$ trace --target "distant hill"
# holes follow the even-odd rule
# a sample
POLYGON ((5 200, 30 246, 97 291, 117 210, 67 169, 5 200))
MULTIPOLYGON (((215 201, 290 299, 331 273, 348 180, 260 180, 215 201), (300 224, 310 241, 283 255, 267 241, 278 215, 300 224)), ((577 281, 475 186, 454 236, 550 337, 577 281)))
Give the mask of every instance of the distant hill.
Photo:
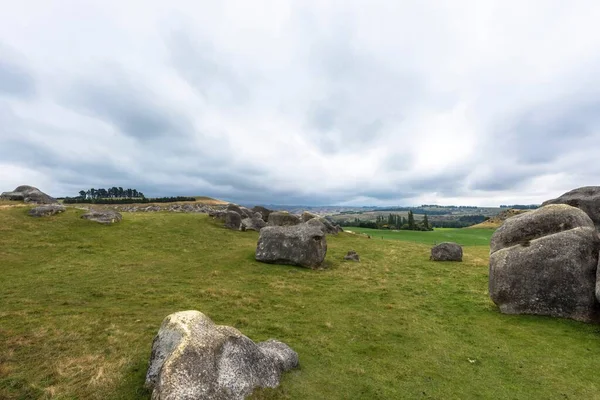
POLYGON ((229 204, 229 202, 205 196, 191 196, 196 198, 196 202, 208 205, 224 205, 229 204))

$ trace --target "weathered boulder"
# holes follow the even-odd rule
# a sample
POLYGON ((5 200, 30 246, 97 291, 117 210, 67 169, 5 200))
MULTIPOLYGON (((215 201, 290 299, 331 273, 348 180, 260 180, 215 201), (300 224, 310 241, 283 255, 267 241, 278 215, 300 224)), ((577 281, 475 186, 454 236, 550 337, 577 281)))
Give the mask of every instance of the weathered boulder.
POLYGON ((265 222, 267 222, 270 214, 273 211, 261 206, 256 206, 252 208, 252 211, 257 212, 258 212, 261 214, 262 218, 265 222))
POLYGON ((325 235, 319 228, 305 224, 284 227, 274 226, 268 226, 260 230, 260 234, 255 255, 256 260, 268 263, 296 265, 311 268, 317 268, 321 266, 325 258, 327 246, 325 235))
POLYGON ((490 297, 503 313, 512 314, 533 314, 567 318, 587 322, 598 321, 600 308, 596 296, 596 275, 600 245, 600 241, 593 222, 583 211, 577 208, 562 204, 546 206, 528 213, 509 218, 492 236, 491 245, 489 280, 490 297))
POLYGON ((296 225, 300 223, 300 218, 297 216, 289 213, 285 211, 279 211, 275 212, 272 212, 269 214, 268 223, 269 226, 292 226, 296 225))
POLYGON ((56 214, 60 213, 65 211, 66 209, 63 205, 57 204, 52 204, 50 205, 43 205, 35 207, 29 210, 28 215, 36 217, 50 216, 56 214))
POLYGON ((262 220, 262 218, 252 217, 254 218, 248 218, 242 219, 241 224, 241 230, 245 231, 246 230, 250 230, 259 231, 267 225, 265 221, 262 220))
POLYGON ((359 256, 357 252, 353 250, 350 251, 349 250, 346 256, 344 256, 344 260, 350 261, 354 261, 359 262, 360 260, 359 256))
POLYGON ((0 199, 3 199, 17 201, 23 201, 27 203, 46 204, 52 204, 57 203, 56 199, 44 193, 37 188, 30 186, 26 185, 22 185, 17 187, 14 191, 10 192, 4 192, 0 195, 0 199))
POLYGON ((316 214, 311 213, 307 211, 304 211, 301 216, 301 218, 302 222, 306 222, 310 220, 311 219, 318 217, 316 214))
POLYGON ((553 204, 566 204, 581 209, 589 216, 594 223, 597 230, 600 230, 600 186, 588 186, 575 189, 566 193, 555 199, 549 200, 543 203, 542 206, 553 204))
POLYGON ((240 229, 242 221, 242 218, 240 214, 234 211, 227 210, 225 216, 225 227, 229 229, 238 230, 240 229))
POLYGON ((223 221, 225 221, 225 216, 226 218, 227 211, 221 210, 212 210, 208 212, 208 215, 213 218, 216 219, 223 221))
POLYGON ((81 216, 81 218, 107 225, 119 222, 122 220, 122 215, 114 210, 90 210, 81 216))
POLYGON ((431 249, 431 253, 430 260, 437 261, 462 261, 463 252, 461 246, 455 243, 451 242, 444 242, 435 246, 431 249))
POLYGON ((241 214, 242 218, 250 218, 254 217, 255 212, 245 207, 241 206, 239 207, 243 214, 241 214))
POLYGON ((157 335, 154 339, 145 384, 152 392, 152 400, 240 400, 250 395, 255 388, 264 387, 274 388, 279 385, 281 374, 286 371, 298 366, 298 355, 287 344, 274 340, 256 343, 232 327, 215 325, 207 316, 197 311, 184 311, 169 315, 164 319, 157 335))
POLYGON ((334 225, 328 220, 324 218, 319 217, 315 217, 311 219, 310 219, 305 223, 311 226, 317 227, 327 234, 331 234, 335 235, 339 232, 337 227, 334 225))

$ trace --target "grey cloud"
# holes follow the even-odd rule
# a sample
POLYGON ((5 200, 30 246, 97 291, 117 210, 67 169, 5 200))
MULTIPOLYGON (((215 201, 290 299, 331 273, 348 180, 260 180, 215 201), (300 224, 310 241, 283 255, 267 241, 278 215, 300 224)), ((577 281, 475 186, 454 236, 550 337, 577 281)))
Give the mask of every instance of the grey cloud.
POLYGON ((4 46, 0 45, 0 95, 4 94, 12 97, 23 98, 31 98, 36 92, 36 84, 35 79, 31 71, 24 65, 17 60, 14 53, 4 46))
POLYGON ((140 85, 135 85, 121 73, 111 73, 102 77, 92 77, 74 82, 63 96, 64 103, 73 109, 103 120, 117 127, 119 131, 126 135, 139 140, 148 140, 163 136, 180 136, 186 134, 192 129, 188 120, 183 116, 169 109, 167 105, 161 103, 159 95, 140 85))

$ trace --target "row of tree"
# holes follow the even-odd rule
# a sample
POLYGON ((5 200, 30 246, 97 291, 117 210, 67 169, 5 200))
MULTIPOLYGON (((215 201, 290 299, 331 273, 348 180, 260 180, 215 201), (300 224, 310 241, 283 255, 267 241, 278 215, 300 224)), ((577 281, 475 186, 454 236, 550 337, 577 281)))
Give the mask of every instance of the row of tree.
POLYGON ((112 187, 107 189, 101 188, 97 189, 93 188, 86 190, 88 191, 83 190, 79 191, 80 199, 89 199, 93 200, 98 199, 114 199, 118 198, 120 199, 145 198, 144 194, 135 189, 125 189, 121 187, 112 187))
POLYGON ((407 218, 396 214, 390 214, 386 217, 382 215, 378 215, 375 221, 365 221, 355 218, 354 221, 348 221, 343 225, 377 229, 391 229, 404 230, 427 231, 432 231, 433 229, 429 222, 426 213, 421 221, 416 221, 412 211, 408 211, 407 218))

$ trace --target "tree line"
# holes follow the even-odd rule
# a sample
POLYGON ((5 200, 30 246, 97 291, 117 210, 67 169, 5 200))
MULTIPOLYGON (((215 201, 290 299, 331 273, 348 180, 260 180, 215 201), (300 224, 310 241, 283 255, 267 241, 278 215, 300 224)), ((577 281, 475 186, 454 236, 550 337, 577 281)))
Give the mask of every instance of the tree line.
POLYGON ((375 229, 390 229, 403 230, 426 231, 432 231, 433 229, 429 222, 426 213, 421 221, 416 221, 413 212, 409 210, 407 218, 396 214, 390 214, 386 217, 382 215, 378 215, 375 221, 365 221, 355 218, 354 221, 348 221, 343 224, 343 226, 351 226, 375 229))
POLYGON ((144 194, 136 189, 117 187, 112 187, 107 189, 101 188, 97 189, 93 188, 79 191, 79 196, 75 197, 68 197, 64 198, 63 203, 70 204, 84 203, 91 204, 123 204, 146 203, 162 203, 186 201, 195 201, 195 197, 186 197, 182 196, 172 197, 146 198, 144 194))

